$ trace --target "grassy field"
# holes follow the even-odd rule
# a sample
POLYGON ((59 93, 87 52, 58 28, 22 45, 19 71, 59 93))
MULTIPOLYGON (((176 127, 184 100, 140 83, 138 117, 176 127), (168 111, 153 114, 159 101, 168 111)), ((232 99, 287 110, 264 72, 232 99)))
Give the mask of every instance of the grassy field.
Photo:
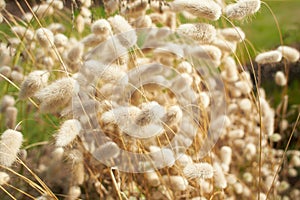
MULTIPOLYGON (((278 21, 284 44, 287 44, 293 46, 300 46, 300 22, 298 17, 300 9, 300 0, 282 0, 278 1, 270 0, 266 0, 266 4, 269 5, 262 4, 260 11, 254 16, 240 23, 235 22, 236 25, 241 26, 246 33, 247 38, 252 44, 257 52, 259 52, 275 48, 280 45, 280 37, 272 11, 278 21), (271 8, 272 12, 269 10, 268 5, 271 8)), ((19 121, 23 119, 23 126, 28 127, 34 127, 38 118, 41 118, 45 120, 38 120, 40 123, 44 123, 44 125, 38 127, 44 127, 39 129, 33 128, 31 130, 35 133, 25 133, 28 137, 28 144, 35 142, 41 141, 50 137, 52 132, 56 129, 58 118, 51 116, 44 115, 40 116, 25 116, 27 111, 21 108, 23 103, 17 103, 17 104, 22 112, 18 114, 19 121)), ((268 88, 267 93, 269 98, 275 106, 279 103, 281 94, 281 88, 277 86, 269 79, 264 82, 262 79, 262 83, 264 87, 268 88)), ((290 101, 291 104, 300 104, 300 99, 296 97, 300 95, 299 82, 296 80, 291 83, 291 87, 289 87, 290 101)), ((8 25, 2 23, 0 26, 0 38, 2 41, 6 41, 5 34, 12 35, 8 25)), ((103 8, 92 8, 93 17, 96 19, 103 17, 105 14, 103 8)), ((1 94, 6 93, 3 91, 14 89, 12 86, 8 86, 6 82, 0 85, 2 89, 1 94)), ((68 27, 69 21, 64 23, 67 29, 72 29, 68 27)), ((72 31, 68 31, 74 36, 77 34, 72 31)), ((47 20, 41 20, 47 25, 47 20)), ((50 19, 51 22, 59 19, 50 19)), ((26 130, 30 130, 29 128, 25 128, 26 130)))

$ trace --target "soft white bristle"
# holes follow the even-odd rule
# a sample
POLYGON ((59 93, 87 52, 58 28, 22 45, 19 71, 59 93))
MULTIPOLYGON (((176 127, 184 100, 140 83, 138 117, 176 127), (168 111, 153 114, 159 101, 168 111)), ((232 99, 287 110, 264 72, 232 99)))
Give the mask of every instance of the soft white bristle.
POLYGON ((193 39, 202 43, 209 43, 213 41, 215 39, 216 35, 216 31, 215 27, 209 24, 203 23, 200 23, 196 24, 183 24, 178 27, 176 31, 180 34, 190 37, 193 39))
POLYGON ((181 121, 182 117, 182 111, 180 107, 176 105, 174 106, 172 106, 169 108, 168 109, 164 116, 163 115, 162 121, 169 126, 170 126, 177 123, 181 121))
POLYGON ((51 23, 47 28, 54 34, 62 33, 65 32, 65 28, 64 25, 63 25, 59 23, 51 23))
POLYGON ((205 179, 209 179, 213 177, 214 173, 214 171, 212 165, 208 163, 204 162, 202 163, 195 163, 189 164, 185 167, 183 171, 184 175, 188 178, 194 179, 195 178, 205 179))
POLYGON ((185 191, 188 187, 188 182, 184 177, 180 176, 170 176, 164 175, 162 178, 164 182, 168 185, 169 185, 170 189, 174 190, 175 191, 185 191))
POLYGON ((10 177, 7 173, 3 172, 0 172, 0 186, 4 185, 4 184, 8 183, 9 179, 10 181, 10 177))
POLYGON ((34 37, 34 35, 33 31, 27 28, 20 26, 13 26, 11 29, 13 33, 15 33, 19 38, 23 38, 24 36, 27 40, 31 41, 34 37))
POLYGON ((36 36, 38 41, 42 47, 47 48, 52 47, 52 46, 54 43, 54 36, 53 34, 49 29, 45 28, 38 28, 40 29, 36 30, 36 36))
POLYGON ((54 38, 54 43, 58 49, 58 47, 65 47, 67 45, 68 41, 68 40, 67 36, 63 35, 65 34, 59 33, 55 35, 54 38))
POLYGON ((281 71, 277 71, 275 75, 275 83, 280 86, 284 86, 288 83, 287 82, 286 78, 283 72, 281 71))
POLYGON ((115 34, 122 34, 118 38, 123 46, 128 48, 131 47, 136 44, 137 40, 137 36, 135 31, 125 18, 119 15, 115 15, 114 17, 107 18, 110 23, 112 27, 115 34))
POLYGON ((79 198, 81 194, 81 190, 79 186, 74 186, 70 187, 67 197, 67 200, 75 200, 79 199, 79 198))
POLYGON ((224 174, 222 169, 220 165, 218 163, 214 163, 213 165, 214 173, 214 183, 216 187, 224 189, 227 187, 227 181, 224 174))
POLYGON ((220 155, 222 162, 222 164, 229 165, 231 164, 232 151, 231 147, 227 146, 222 146, 220 150, 220 155))
POLYGON ((54 7, 53 8, 60 10, 62 10, 64 6, 63 1, 59 0, 49 0, 45 1, 49 4, 50 4, 54 7))
POLYGON ((221 73, 222 77, 226 80, 230 82, 233 82, 238 80, 238 72, 236 63, 233 57, 227 56, 229 57, 224 58, 222 65, 224 69, 221 73))
POLYGON ((255 14, 260 8, 260 4, 261 4, 260 0, 240 0, 236 2, 237 3, 227 5, 225 9, 225 14, 226 14, 228 18, 233 19, 239 20, 243 19, 248 16, 255 14))
POLYGON ((155 171, 153 172, 149 172, 145 173, 145 178, 150 186, 155 187, 159 186, 161 184, 160 179, 157 173, 155 171))
POLYGON ((14 106, 15 102, 15 100, 13 96, 9 95, 4 95, 2 99, 0 108, 1 112, 5 111, 7 107, 11 107, 14 106))
POLYGON ((221 11, 221 7, 216 3, 214 1, 200 0, 188 0, 190 1, 184 0, 176 0, 171 3, 171 8, 175 11, 180 11, 184 10, 187 11, 196 16, 201 17, 212 20, 218 20, 220 17, 222 13, 221 11))
MULTIPOLYGON (((0 68, 0 74, 1 74, 7 78, 9 78, 11 74, 11 70, 12 71, 10 67, 8 66, 3 66, 1 67, 0 68)), ((0 76, 0 80, 3 80, 2 76, 1 78, 0 76)))
POLYGON ((19 132, 11 129, 7 129, 1 136, 0 147, 0 164, 5 166, 10 167, 15 161, 17 157, 17 154, 19 151, 23 141, 23 137, 22 133, 19 132))
POLYGON ((71 99, 74 94, 78 93, 79 89, 79 87, 78 82, 71 78, 63 78, 58 80, 57 80, 44 88, 38 91, 35 95, 41 102, 40 108, 42 112, 55 112, 59 108, 66 105, 71 99))
POLYGON ((81 59, 83 54, 84 48, 83 44, 79 43, 78 43, 72 47, 69 51, 67 55, 68 61, 72 63, 78 63, 81 59))
POLYGON ((54 11, 53 7, 46 3, 44 3, 42 4, 36 5, 32 7, 32 9, 35 13, 37 16, 37 17, 41 18, 43 17, 52 15, 54 11))
POLYGON ((166 166, 170 167, 174 165, 175 161, 175 159, 174 154, 172 150, 167 148, 162 148, 155 146, 150 146, 149 148, 152 154, 151 155, 156 167, 161 168, 166 166))
POLYGON ((80 133, 81 129, 81 125, 79 121, 75 119, 71 119, 64 122, 61 126, 56 136, 56 146, 59 147, 63 147, 69 145, 76 137, 80 133))
POLYGON ((79 33, 82 33, 85 27, 85 20, 83 16, 82 15, 78 15, 75 22, 76 28, 79 33))
POLYGON ((239 102, 238 100, 238 104, 241 110, 243 110, 245 112, 249 112, 251 110, 252 106, 251 102, 248 98, 245 98, 241 99, 239 102))
POLYGON ((105 19, 100 19, 98 20, 97 20, 92 24, 91 29, 92 32, 97 35, 107 35, 112 33, 111 26, 107 20, 105 19))
POLYGON ((225 39, 229 41, 233 41, 240 42, 244 40, 245 38, 245 34, 240 27, 235 27, 233 28, 229 28, 219 29, 218 31, 224 38, 225 39))
POLYGON ((107 161, 118 156, 120 152, 120 149, 116 143, 111 141, 109 141, 99 147, 93 152, 93 156, 99 160, 103 162, 103 161, 107 161))
POLYGON ((6 119, 6 127, 12 129, 14 129, 16 125, 17 116, 18 112, 18 109, 15 107, 8 107, 7 106, 5 115, 6 119))
POLYGON ((297 62, 299 60, 300 54, 298 50, 294 48, 287 46, 280 46, 276 49, 282 53, 282 56, 290 62, 297 62))
POLYGON ((22 84, 21 87, 19 95, 20 100, 21 99, 25 99, 29 97, 31 97, 39 90, 45 86, 46 86, 50 73, 46 71, 42 70, 37 70, 32 72, 25 78, 25 79, 22 84))
POLYGON ((269 51, 261 53, 256 56, 255 61, 260 64, 264 64, 277 63, 281 61, 282 57, 282 56, 281 52, 275 50, 273 51, 269 51))
POLYGON ((10 77, 11 75, 11 80, 14 82, 19 84, 23 81, 24 77, 23 73, 19 72, 19 71, 14 70, 12 71, 10 77))

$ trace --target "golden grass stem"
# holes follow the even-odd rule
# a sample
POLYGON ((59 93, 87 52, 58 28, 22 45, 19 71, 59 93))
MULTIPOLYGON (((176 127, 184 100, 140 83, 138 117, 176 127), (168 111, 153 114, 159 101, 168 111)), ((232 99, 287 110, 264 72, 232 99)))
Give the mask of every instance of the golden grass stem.
POLYGON ((8 192, 5 188, 0 185, 0 189, 2 190, 9 196, 14 200, 17 200, 13 195, 8 192))
POLYGON ((300 119, 300 112, 299 112, 296 120, 291 133, 290 135, 286 146, 281 159, 279 164, 276 170, 276 172, 273 179, 271 186, 268 191, 266 195, 266 199, 268 199, 268 197, 271 191, 274 186, 275 181, 277 176, 278 176, 280 169, 284 161, 288 148, 293 137, 298 124, 300 119))

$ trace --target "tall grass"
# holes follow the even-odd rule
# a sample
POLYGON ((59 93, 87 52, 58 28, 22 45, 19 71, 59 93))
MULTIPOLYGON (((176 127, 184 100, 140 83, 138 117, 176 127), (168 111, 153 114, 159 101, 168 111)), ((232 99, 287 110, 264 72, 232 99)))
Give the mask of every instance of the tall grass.
POLYGON ((0 0, 1 15, 0 72, 1 99, 0 116, 1 129, 0 154, 0 199, 210 199, 298 199, 300 195, 299 169, 300 165, 299 138, 299 103, 296 98, 290 101, 294 94, 290 80, 290 67, 299 63, 299 53, 297 49, 285 46, 291 42, 286 38, 285 25, 281 25, 282 15, 278 6, 273 10, 268 4, 259 0, 243 0, 231 2, 221 0, 129 1, 105 0, 98 8, 89 0, 73 1, 67 5, 61 0, 48 0, 38 4, 16 1, 5 6, 5 2, 0 0), (260 30, 259 21, 275 30, 270 39, 265 34, 253 35, 252 29, 260 30), (273 68, 278 74, 266 83, 262 73, 273 68), (17 138, 22 132, 23 146, 19 147, 17 138), (261 19, 262 12, 270 12, 267 19, 261 19), (276 88, 276 92, 270 97, 269 88, 276 88), (13 13, 7 10, 13 4, 13 13))

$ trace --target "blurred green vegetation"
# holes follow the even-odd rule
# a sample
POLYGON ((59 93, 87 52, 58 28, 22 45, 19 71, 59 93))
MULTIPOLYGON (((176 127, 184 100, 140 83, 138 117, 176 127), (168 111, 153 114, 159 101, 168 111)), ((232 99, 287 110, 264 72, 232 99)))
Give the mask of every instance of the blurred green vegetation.
MULTIPOLYGON (((277 47, 280 43, 280 38, 279 33, 274 17, 271 12, 266 5, 262 3, 260 11, 252 18, 245 22, 240 25, 245 32, 249 41, 251 41, 255 48, 259 51, 267 50, 273 48, 277 47)), ((300 19, 299 21, 300 13, 300 0, 265 0, 266 4, 268 4, 278 21, 280 30, 282 34, 283 43, 289 45, 294 45, 300 42, 300 19)))

